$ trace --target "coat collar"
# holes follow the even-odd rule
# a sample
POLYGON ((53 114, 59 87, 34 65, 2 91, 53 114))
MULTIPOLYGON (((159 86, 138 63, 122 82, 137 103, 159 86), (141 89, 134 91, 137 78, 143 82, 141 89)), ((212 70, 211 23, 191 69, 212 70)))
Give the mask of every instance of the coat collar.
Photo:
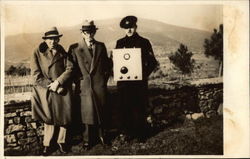
POLYGON ((92 46, 93 45, 95 45, 96 41, 95 39, 94 39, 90 42, 84 39, 82 40, 87 44, 85 45, 89 46, 91 42, 92 46))
POLYGON ((39 50, 41 53, 45 53, 47 51, 48 47, 46 43, 44 42, 42 42, 39 46, 39 50))
MULTIPOLYGON (((39 46, 39 50, 42 54, 43 53, 47 52, 49 48, 48 49, 48 45, 44 42, 42 42, 39 46)), ((59 43, 56 48, 57 52, 61 53, 64 52, 65 52, 65 51, 61 45, 59 43)))
POLYGON ((126 40, 133 39, 137 39, 139 36, 140 35, 136 32, 135 34, 129 37, 127 35, 124 37, 126 40))
MULTIPOLYGON (((59 60, 64 57, 65 50, 64 49, 61 45, 58 45, 56 49, 56 53, 51 61, 50 65, 48 66, 49 68, 55 63, 59 60)), ((39 46, 39 50, 42 54, 46 55, 49 51, 49 49, 46 43, 44 42, 42 42, 39 46)))

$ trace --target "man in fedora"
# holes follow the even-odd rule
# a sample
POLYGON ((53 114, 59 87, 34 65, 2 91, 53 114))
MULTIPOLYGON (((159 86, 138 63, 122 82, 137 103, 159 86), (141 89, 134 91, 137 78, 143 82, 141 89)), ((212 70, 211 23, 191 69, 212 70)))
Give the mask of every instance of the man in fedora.
POLYGON ((137 32, 137 17, 133 16, 126 16, 120 21, 120 26, 124 31, 126 35, 122 39, 117 40, 116 47, 117 49, 122 48, 141 48, 142 70, 142 80, 136 81, 118 81, 117 86, 119 97, 120 108, 121 116, 122 120, 121 129, 122 134, 119 136, 125 136, 125 141, 135 137, 142 141, 145 139, 146 110, 147 102, 148 77, 157 66, 157 62, 154 55, 152 47, 148 39, 141 37, 137 32))
POLYGON ((44 147, 43 151, 43 155, 48 155, 51 149, 50 142, 54 134, 55 126, 59 126, 59 132, 57 140, 58 145, 61 153, 66 153, 65 146, 65 141, 66 137, 67 127, 71 121, 71 108, 72 84, 71 79, 73 68, 73 63, 70 61, 67 53, 61 45, 59 45, 60 38, 63 35, 59 33, 56 27, 53 27, 46 31, 44 36, 42 37, 44 41, 35 50, 31 58, 31 74, 33 77, 33 87, 31 99, 32 107, 32 116, 34 119, 42 121, 44 124, 44 136, 43 143, 44 147))
POLYGON ((95 144, 99 140, 104 145, 103 131, 104 113, 104 107, 106 103, 107 87, 107 82, 109 77, 111 66, 111 62, 107 55, 107 51, 104 43, 95 40, 94 37, 97 29, 93 21, 85 20, 82 25, 81 32, 82 36, 82 40, 79 42, 71 45, 68 52, 72 55, 73 59, 76 69, 76 75, 74 79, 76 86, 76 91, 79 96, 79 101, 81 109, 81 120, 85 129, 83 133, 83 148, 87 150, 95 144))

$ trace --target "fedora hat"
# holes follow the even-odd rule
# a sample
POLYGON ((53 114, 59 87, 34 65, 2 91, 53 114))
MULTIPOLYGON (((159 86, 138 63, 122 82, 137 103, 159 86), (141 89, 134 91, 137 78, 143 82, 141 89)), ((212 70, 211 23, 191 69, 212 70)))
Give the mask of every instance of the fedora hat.
POLYGON ((56 27, 51 27, 53 28, 47 29, 49 30, 45 32, 43 38, 42 36, 43 39, 54 38, 58 38, 64 35, 60 34, 59 33, 56 27))
POLYGON ((82 28, 79 30, 86 31, 94 31, 98 29, 97 27, 96 29, 96 27, 93 20, 84 20, 82 24, 82 28))

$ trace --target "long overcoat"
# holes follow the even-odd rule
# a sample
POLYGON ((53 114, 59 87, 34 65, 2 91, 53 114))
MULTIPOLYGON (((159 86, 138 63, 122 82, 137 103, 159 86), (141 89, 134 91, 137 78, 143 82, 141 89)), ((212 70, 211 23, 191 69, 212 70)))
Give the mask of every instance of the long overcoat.
POLYGON ((84 39, 78 43, 71 45, 68 53, 72 55, 76 70, 75 80, 76 86, 76 91, 80 98, 80 102, 79 102, 81 109, 81 117, 82 123, 87 124, 102 124, 104 119, 104 107, 106 103, 107 89, 107 83, 111 67, 111 62, 107 55, 107 51, 104 43, 96 41, 94 41, 93 48, 93 58, 91 55, 87 45, 84 39))
POLYGON ((33 78, 33 89, 31 98, 32 108, 32 117, 35 119, 40 120, 46 123, 61 126, 65 126, 71 123, 72 90, 72 84, 71 79, 73 68, 73 63, 69 59, 69 57, 67 53, 61 45, 57 46, 55 55, 53 57, 50 55, 50 51, 46 43, 42 42, 32 55, 31 60, 31 71, 33 78), (64 91, 59 94, 48 90, 47 85, 56 80, 58 80, 60 84, 64 91))

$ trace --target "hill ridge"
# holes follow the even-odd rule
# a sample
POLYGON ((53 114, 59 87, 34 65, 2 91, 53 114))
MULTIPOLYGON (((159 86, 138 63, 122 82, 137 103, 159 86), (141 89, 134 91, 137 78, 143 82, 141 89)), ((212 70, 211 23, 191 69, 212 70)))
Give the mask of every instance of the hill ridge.
MULTIPOLYGON (((202 31, 197 29, 192 28, 188 28, 165 23, 160 21, 153 20, 151 19, 139 18, 138 23, 138 33, 142 36, 149 39, 154 49, 156 55, 159 54, 167 54, 173 51, 178 48, 180 43, 187 45, 190 51, 191 51, 195 54, 203 52, 203 43, 205 38, 209 38, 211 33, 206 31, 202 31)), ((5 39, 5 63, 7 67, 11 62, 18 63, 26 63, 29 61, 27 57, 29 57, 42 40, 43 33, 26 33, 14 35, 6 36, 5 39)), ((96 35, 96 40, 104 42, 108 50, 109 50, 115 47, 116 40, 117 40, 125 36, 124 31, 119 27, 120 18, 111 18, 113 19, 101 20, 96 20, 95 23, 99 29, 96 35)), ((63 34, 63 36, 60 43, 67 49, 70 45, 81 40, 80 30, 81 24, 79 24, 68 27, 58 28, 59 32, 63 34)))

